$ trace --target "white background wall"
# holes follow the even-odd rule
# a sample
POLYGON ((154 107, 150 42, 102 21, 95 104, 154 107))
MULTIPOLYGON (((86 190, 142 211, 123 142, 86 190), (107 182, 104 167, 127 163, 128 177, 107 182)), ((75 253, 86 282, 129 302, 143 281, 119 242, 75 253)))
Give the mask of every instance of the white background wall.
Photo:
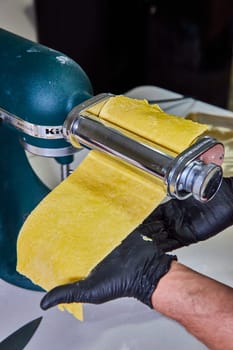
POLYGON ((35 26, 34 11, 33 0, 0 0, 0 27, 18 34, 32 40, 36 40, 36 33, 35 26))

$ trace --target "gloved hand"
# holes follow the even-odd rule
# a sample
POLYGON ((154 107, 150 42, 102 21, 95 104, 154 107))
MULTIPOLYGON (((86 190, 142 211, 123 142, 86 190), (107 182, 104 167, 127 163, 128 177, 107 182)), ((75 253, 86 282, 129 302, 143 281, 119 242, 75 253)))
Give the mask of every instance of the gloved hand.
POLYGON ((41 302, 42 309, 47 309, 60 303, 81 302, 99 304, 114 299, 124 297, 132 297, 136 298, 152 308, 151 299, 152 294, 155 289, 158 282, 161 277, 168 272, 172 260, 176 260, 176 257, 162 253, 160 249, 154 246, 152 241, 145 240, 141 235, 140 230, 135 230, 116 248, 93 269, 87 278, 74 283, 61 286, 55 288, 45 295, 41 302))
POLYGON ((177 248, 189 245, 196 242, 205 240, 210 237, 215 235, 233 224, 233 177, 231 178, 224 178, 219 190, 212 200, 206 203, 199 202, 192 197, 182 201, 173 199, 159 206, 139 227, 140 232, 149 237, 165 252, 167 252, 177 248))

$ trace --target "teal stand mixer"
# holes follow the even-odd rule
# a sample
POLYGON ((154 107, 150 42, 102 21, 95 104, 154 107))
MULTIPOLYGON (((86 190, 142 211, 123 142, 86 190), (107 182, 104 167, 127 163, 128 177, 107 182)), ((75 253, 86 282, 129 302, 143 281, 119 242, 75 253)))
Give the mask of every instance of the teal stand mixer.
POLYGON ((30 281, 16 272, 16 242, 18 233, 26 217, 39 202, 49 191, 32 170, 25 154, 24 148, 38 155, 53 157, 61 164, 62 173, 68 172, 68 165, 72 162, 73 148, 62 137, 61 130, 64 119, 73 106, 92 96, 92 88, 88 78, 79 65, 61 53, 51 50, 33 42, 1 29, 0 34, 0 66, 0 79, 2 88, 0 88, 0 145, 1 150, 0 161, 0 277, 11 283, 28 288, 37 288, 30 281), (42 136, 32 137, 37 134, 42 136), (45 126, 40 128, 40 124, 45 126))
POLYGON ((62 53, 51 49, 4 30, 0 29, 0 150, 0 277, 8 282, 24 288, 41 290, 30 281, 16 272, 16 242, 19 231, 26 218, 39 202, 51 191, 39 178, 33 170, 28 161, 25 150, 38 156, 55 158, 61 168, 61 182, 69 173, 69 166, 80 145, 88 149, 96 149, 128 162, 141 169, 163 179, 166 186, 168 195, 182 200, 192 195, 198 200, 205 202, 212 198, 218 189, 222 179, 222 170, 220 164, 223 159, 223 146, 217 140, 207 137, 200 139, 187 150, 175 158, 151 147, 145 139, 141 142, 136 141, 122 130, 109 123, 103 123, 87 111, 90 106, 114 96, 109 94, 102 94, 93 97, 93 92, 91 84, 86 74, 78 64, 62 53), (210 161, 203 161, 203 155, 211 154, 210 161))

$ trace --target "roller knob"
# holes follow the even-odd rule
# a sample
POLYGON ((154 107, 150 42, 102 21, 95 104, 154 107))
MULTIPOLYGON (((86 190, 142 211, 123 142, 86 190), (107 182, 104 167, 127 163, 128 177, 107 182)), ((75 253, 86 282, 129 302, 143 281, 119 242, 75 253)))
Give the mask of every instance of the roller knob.
POLYGON ((173 193, 171 193, 171 196, 181 199, 188 193, 192 193, 193 197, 202 202, 206 202, 212 199, 217 192, 220 186, 222 179, 222 168, 212 163, 206 164, 201 161, 194 161, 187 166, 178 177, 175 188, 173 188, 173 193))

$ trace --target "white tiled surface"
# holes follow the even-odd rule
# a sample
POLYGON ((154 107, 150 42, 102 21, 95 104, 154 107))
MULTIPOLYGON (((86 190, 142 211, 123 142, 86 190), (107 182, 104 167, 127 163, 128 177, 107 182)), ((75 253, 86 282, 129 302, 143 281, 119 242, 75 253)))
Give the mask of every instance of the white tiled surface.
MULTIPOLYGON (((207 349, 190 335, 180 326, 174 322, 165 318, 136 301, 124 299, 111 302, 99 306, 89 305, 85 306, 85 322, 81 323, 67 313, 63 313, 55 309, 45 312, 40 311, 39 304, 42 293, 25 290, 11 285, 0 280, 0 341, 21 326, 29 321, 42 315, 43 319, 38 330, 26 348, 28 350, 51 349, 62 350, 66 349, 73 350, 81 349, 90 350, 109 350, 137 350, 141 349, 182 350, 202 350, 207 349)), ((232 258, 233 246, 232 229, 228 229, 218 236, 207 241, 190 247, 176 250, 180 261, 201 272, 233 286, 233 269, 232 258)), ((36 39, 35 29, 30 14, 32 10, 32 0, 0 0, 0 27, 15 32, 32 40, 36 39)), ((130 92, 134 97, 160 98, 172 96, 171 93, 152 87, 140 87, 130 92)), ((200 108, 206 112, 218 112, 215 107, 199 103, 188 102, 172 110, 176 114, 184 115, 191 109, 200 108)), ((46 164, 44 163, 43 173, 47 172, 46 164)), ((230 113, 221 109, 221 113, 229 114, 230 113)), ((55 168, 55 177, 57 171, 55 168)))

